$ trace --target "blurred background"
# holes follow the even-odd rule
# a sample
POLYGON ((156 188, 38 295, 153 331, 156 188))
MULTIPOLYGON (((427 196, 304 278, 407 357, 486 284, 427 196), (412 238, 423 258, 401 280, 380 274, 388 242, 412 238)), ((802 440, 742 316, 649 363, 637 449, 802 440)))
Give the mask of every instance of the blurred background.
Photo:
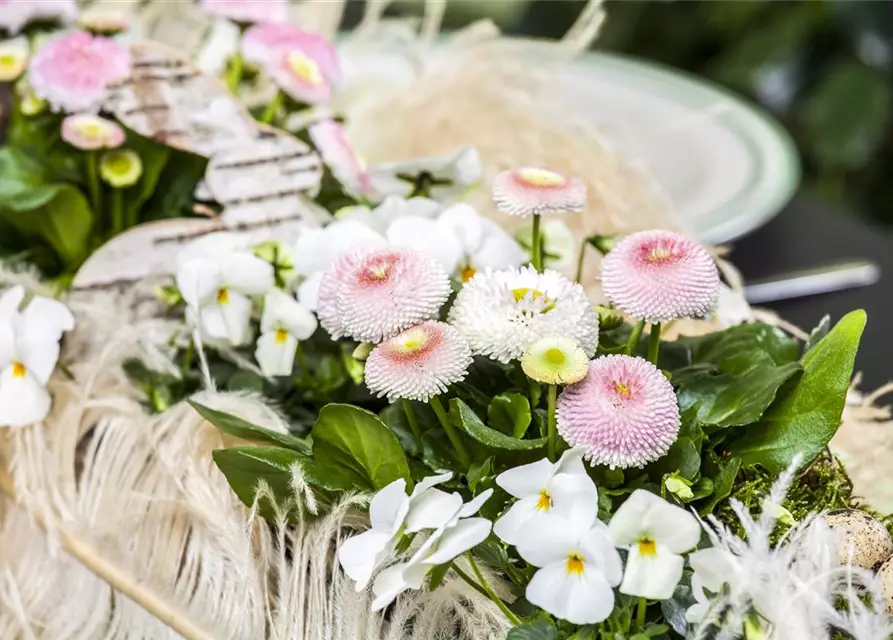
MULTIPOLYGON (((893 226, 893 180, 893 138, 890 134, 893 90, 893 3, 877 0, 706 1, 607 0, 608 22, 594 48, 639 56, 709 78, 757 102, 783 123, 797 143, 805 170, 802 192, 836 208, 841 214, 861 216, 888 227, 893 226)), ((569 0, 451 0, 444 23, 449 27, 460 27, 478 18, 489 17, 508 33, 557 38, 567 30, 585 2, 569 0)), ((390 6, 389 13, 414 13, 419 3, 402 2, 390 6)), ((358 2, 353 12, 361 13, 358 2)))

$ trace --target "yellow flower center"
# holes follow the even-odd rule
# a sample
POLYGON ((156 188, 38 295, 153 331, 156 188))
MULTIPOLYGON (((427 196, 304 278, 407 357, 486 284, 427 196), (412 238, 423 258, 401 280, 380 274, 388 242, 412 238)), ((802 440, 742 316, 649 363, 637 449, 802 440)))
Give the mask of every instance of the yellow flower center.
POLYGON ((116 153, 112 154, 109 154, 106 165, 110 171, 116 174, 127 174, 131 169, 132 164, 127 154, 123 153, 116 153))
POLYGON ((543 489, 540 493, 536 506, 536 510, 547 511, 551 509, 552 503, 551 496, 547 489, 543 489))
POLYGON ((567 358, 564 352, 560 349, 556 347, 551 347, 545 353, 545 359, 550 365, 560 366, 565 364, 567 358))
POLYGON ((12 373, 13 377, 18 378, 24 378, 26 374, 27 370, 25 366, 20 362, 14 362, 12 366, 12 373))
POLYGON ((429 341, 429 337, 426 332, 420 329, 411 329, 403 333, 399 339, 395 341, 393 346, 397 352, 403 355, 407 355, 415 353, 425 348, 429 341))
POLYGON ((287 54, 286 61, 289 68, 295 75, 310 84, 315 85, 319 85, 323 83, 323 77, 318 64, 311 58, 299 51, 293 51, 287 54))
POLYGON ((0 54, 0 67, 5 68, 13 68, 19 65, 20 59, 19 57, 15 55, 10 53, 0 54))
POLYGON ((515 302, 520 302, 526 298, 529 294, 534 301, 542 298, 544 305, 541 313, 546 313, 554 309, 556 305, 556 301, 544 294, 543 292, 536 289, 531 289, 527 287, 519 287, 521 288, 511 289, 515 302))
POLYGON ((104 128, 102 124, 97 122, 83 122, 78 128, 80 134, 86 138, 91 139, 101 138, 104 132, 104 128))
POLYGON ((577 553, 573 553, 568 556, 566 567, 566 573, 570 575, 582 575, 584 571, 584 561, 581 555, 577 553))
POLYGON ((648 537, 644 537, 639 539, 638 544, 638 550, 640 555, 652 557, 656 555, 656 545, 654 540, 648 537))
POLYGON ((478 272, 475 268, 469 265, 461 269, 460 274, 460 279, 463 283, 468 281, 478 272))
POLYGON ((647 255, 645 257, 645 261, 652 264, 657 264, 669 262, 679 257, 681 254, 680 250, 675 246, 659 243, 652 247, 647 251, 647 255))
POLYGON ((522 181, 534 186, 543 187, 558 187, 566 184, 566 179, 560 174, 556 172, 539 168, 524 168, 517 171, 518 176, 522 181))
POLYGON ((227 288, 220 288, 217 293, 216 300, 218 304, 224 305, 229 303, 229 296, 227 288))
POLYGON ((618 381, 614 383, 615 389, 621 398, 627 400, 631 399, 632 393, 628 386, 622 381, 618 381))
POLYGON ((285 344, 289 335, 287 330, 281 328, 276 330, 275 336, 275 341, 281 344, 285 344))

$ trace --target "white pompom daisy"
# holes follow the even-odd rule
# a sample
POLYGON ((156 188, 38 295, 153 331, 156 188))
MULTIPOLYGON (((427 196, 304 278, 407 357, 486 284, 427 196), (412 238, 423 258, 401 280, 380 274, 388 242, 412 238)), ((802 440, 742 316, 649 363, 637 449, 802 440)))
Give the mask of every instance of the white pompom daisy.
POLYGON ((589 358, 594 354, 598 339, 598 316, 580 285, 551 270, 539 273, 530 266, 516 269, 478 272, 459 292, 449 314, 449 321, 468 341, 474 354, 487 356, 504 363, 522 357, 530 345, 541 338, 554 335, 564 336, 576 342, 589 358))

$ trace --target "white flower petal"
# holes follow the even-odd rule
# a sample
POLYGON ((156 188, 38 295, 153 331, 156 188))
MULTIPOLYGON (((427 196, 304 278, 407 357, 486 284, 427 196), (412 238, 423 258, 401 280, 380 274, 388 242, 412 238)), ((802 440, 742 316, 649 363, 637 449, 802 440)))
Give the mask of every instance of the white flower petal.
POLYGON ((599 623, 609 617, 614 607, 614 594, 612 589, 598 571, 585 567, 582 574, 568 573, 567 568, 567 558, 559 562, 552 563, 536 572, 527 587, 525 596, 529 602, 543 609, 554 616, 578 625, 599 623))
POLYGON ((201 237, 185 246, 177 255, 177 269, 181 268, 186 263, 194 259, 202 259, 212 262, 216 262, 222 257, 227 256, 235 252, 246 250, 246 237, 226 232, 216 232, 201 237))
POLYGON ((626 568, 622 582, 619 589, 621 593, 658 600, 663 600, 672 597, 675 588, 682 576, 684 561, 682 557, 672 552, 660 543, 656 543, 653 554, 641 554, 637 544, 631 547, 628 555, 626 568))
POLYGON ((376 594, 370 609, 374 612, 383 609, 393 602, 399 594, 411 588, 406 582, 403 574, 406 567, 406 562, 389 567, 378 574, 373 584, 373 593, 376 594))
POLYGON ((12 363, 15 354, 16 340, 15 332, 11 323, 0 320, 0 369, 4 369, 12 363))
POLYGON ((636 489, 616 512, 608 524, 608 534, 617 547, 627 547, 637 542, 645 530, 643 526, 646 517, 653 505, 655 500, 663 500, 657 496, 645 490, 636 489))
POLYGON ((411 495, 414 498, 420 495, 436 485, 449 481, 452 477, 452 472, 446 472, 444 473, 427 476, 416 483, 411 495))
POLYGON ((552 480, 550 488, 554 513, 567 518, 569 525, 580 534, 590 529, 597 522, 598 506, 598 495, 594 485, 588 477, 583 477, 566 474, 556 475, 552 480))
POLYGON ((262 295, 274 287, 275 281, 274 269, 272 265, 259 257, 246 253, 234 253, 224 259, 221 265, 221 276, 225 285, 233 290, 246 295, 262 295))
POLYGON ((437 219, 437 224, 450 234, 458 239, 463 253, 470 254, 477 252, 483 242, 484 228, 480 214, 471 206, 465 203, 460 203, 449 207, 440 214, 437 219))
POLYGON ((395 533, 405 521, 409 507, 409 498, 406 493, 406 481, 402 478, 394 481, 376 493, 370 503, 369 511, 372 528, 395 533))
MULTIPOLYGON (((325 228, 303 229, 297 239, 293 252, 293 267, 298 275, 308 276, 318 271, 324 271, 332 259, 329 255, 328 248, 325 243, 326 239, 325 228)), ((334 220, 333 225, 338 222, 334 220)))
POLYGON ((539 495, 541 491, 548 488, 554 472, 554 466, 546 457, 536 462, 512 468, 498 475, 495 480, 497 485, 513 496, 519 498, 534 495, 539 495))
POLYGON ((470 265, 479 270, 483 270, 488 267, 499 270, 517 267, 529 260, 527 254, 518 242, 501 227, 490 219, 482 218, 482 224, 484 231, 484 236, 478 249, 470 255, 470 265))
POLYGON ((27 335, 18 338, 16 348, 16 354, 20 361, 26 368, 29 374, 34 376, 41 385, 46 385, 55 367, 59 357, 60 349, 59 343, 52 335, 32 336, 27 335))
POLYGON ((201 308, 201 316, 202 324, 211 337, 218 338, 228 338, 233 345, 240 345, 248 342, 250 329, 250 322, 252 306, 250 299, 240 293, 233 291, 228 291, 226 303, 213 303, 201 308))
POLYGON ((27 335, 33 335, 58 341, 61 337, 63 332, 70 331, 74 328, 74 317, 66 305, 59 301, 41 296, 35 296, 28 304, 21 314, 20 322, 18 324, 27 335))
POLYGON ((297 240, 294 252, 294 268, 298 274, 308 276, 318 271, 325 271, 337 257, 344 253, 361 248, 373 248, 383 246, 387 243, 382 235, 357 220, 349 219, 335 220, 323 229, 306 230, 297 240))
POLYGON ((9 322, 18 312, 25 295, 25 291, 24 287, 20 285, 16 285, 4 291, 0 298, 0 322, 9 322))
POLYGON ((458 238, 432 220, 419 217, 403 217, 393 222, 387 230, 387 240, 392 246, 413 249, 433 258, 442 265, 447 273, 452 273, 456 270, 463 255, 462 247, 458 238))
POLYGON ((467 503, 463 505, 458 514, 458 518, 466 518, 475 515, 483 506, 493 493, 493 489, 487 489, 467 503))
POLYGON ((275 331, 269 331, 261 334, 257 341, 255 357, 264 375, 268 377, 277 376, 286 376, 292 373, 298 340, 290 334, 285 334, 284 340, 280 339, 280 335, 275 331))
POLYGON ((178 266, 176 277, 176 284, 185 302, 189 305, 197 307, 214 296, 220 287, 221 279, 219 271, 213 263, 205 259, 197 258, 184 262, 178 266))
POLYGON ((391 533, 383 531, 377 531, 373 529, 354 536, 344 541, 341 545, 338 552, 338 558, 342 568, 349 577, 356 582, 356 591, 361 591, 367 586, 376 568, 387 554, 393 538, 391 533))
POLYGON ((729 553, 722 549, 711 547, 693 552, 689 557, 689 562, 701 584, 714 593, 719 592, 724 584, 730 581, 739 570, 738 565, 729 553))
POLYGON ((299 341, 305 340, 311 336, 316 329, 317 323, 315 316, 303 305, 290 295, 279 289, 274 288, 267 293, 264 299, 264 307, 261 322, 261 330, 267 332, 282 328, 286 330, 299 341))
POLYGON ((547 514, 536 508, 539 501, 539 495, 532 495, 521 499, 511 506, 494 524, 494 533, 502 540, 508 544, 517 545, 519 538, 519 534, 525 527, 540 528, 547 525, 548 520, 538 521, 537 518, 547 514))
POLYGON ((26 371, 25 375, 21 377, 14 375, 13 367, 9 366, 0 373, 0 426, 23 427, 41 421, 48 415, 51 405, 51 399, 49 394, 33 374, 26 371))
POLYGON ((542 567, 557 562, 566 560, 569 554, 576 550, 578 546, 578 539, 565 517, 551 515, 537 520, 543 523, 537 527, 526 527, 517 533, 517 541, 516 548, 520 556, 529 563, 535 566, 542 567))
POLYGON ((695 517, 684 508, 673 505, 655 495, 656 500, 644 519, 645 529, 651 536, 655 540, 674 553, 684 553, 696 547, 700 539, 701 533, 701 526, 695 517))
POLYGON ((439 565, 450 561, 484 541, 488 537, 493 524, 485 518, 468 518, 459 521, 456 525, 446 530, 437 544, 436 550, 425 558, 425 564, 432 565, 439 565))
POLYGON ((579 538, 579 547, 586 563, 597 567, 604 577, 607 583, 613 587, 619 585, 623 577, 623 565, 620 555, 607 535, 605 527, 598 526, 591 529, 579 538))
POLYGON ((457 512, 462 506, 462 497, 456 493, 449 494, 440 490, 432 488, 418 495, 413 497, 406 519, 406 532, 411 533, 426 529, 436 529, 446 524, 457 512))
POLYGON ((320 287, 325 271, 318 271, 308 276, 299 286, 297 295, 299 302, 311 311, 316 311, 318 306, 318 297, 320 287))

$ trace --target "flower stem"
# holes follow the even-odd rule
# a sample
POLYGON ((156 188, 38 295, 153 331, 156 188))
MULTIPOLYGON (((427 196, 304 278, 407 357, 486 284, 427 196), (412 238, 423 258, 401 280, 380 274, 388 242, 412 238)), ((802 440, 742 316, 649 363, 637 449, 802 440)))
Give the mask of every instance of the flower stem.
POLYGON ((236 52, 231 58, 228 70, 227 79, 227 85, 232 93, 238 95, 238 90, 242 79, 243 71, 243 59, 240 52, 236 52))
POLYGON ((536 271, 541 273, 543 269, 542 240, 541 235, 541 215, 534 214, 533 218, 532 239, 532 265, 536 271))
POLYGON ((552 384, 548 388, 548 436, 547 451, 549 460, 555 463, 557 450, 557 419, 556 415, 557 393, 557 385, 552 384))
POLYGON ((86 151, 86 163, 90 200, 94 213, 97 217, 97 219, 101 219, 101 187, 98 172, 98 152, 94 151, 86 151))
POLYGON ((646 622, 646 617, 647 603, 646 598, 640 597, 638 601, 637 616, 637 629, 640 631, 644 631, 646 622))
POLYGON ((300 341, 296 346, 296 358, 297 358, 300 370, 300 379, 302 386, 306 386, 309 379, 309 370, 300 341))
POLYGON ((111 211, 111 237, 118 235, 123 231, 125 226, 123 208, 123 193, 121 189, 117 188, 112 188, 111 203, 110 207, 111 211))
POLYGON ((635 350, 645 325, 645 320, 640 320, 635 326, 631 334, 625 350, 626 354, 629 355, 635 350))
POLYGON ((648 351, 647 357, 648 361, 657 366, 658 361, 660 340, 661 328, 661 324, 659 323, 652 324, 649 336, 648 351))
POLYGON ((575 280, 576 282, 580 283, 582 278, 585 256, 588 243, 584 241, 581 246, 576 269, 575 280))
POLYGON ((277 91, 275 96, 261 116, 261 121, 268 124, 272 124, 279 112, 283 103, 283 95, 281 91, 277 91))
POLYGON ((471 577, 466 573, 454 562, 452 565, 452 570, 454 570, 460 578, 482 595, 488 598, 490 597, 486 590, 471 577))
POLYGON ((445 410, 438 396, 434 396, 430 398, 429 403, 456 451, 462 465, 467 469, 470 465, 470 457, 459 435, 449 420, 445 410))
POLYGON ((471 552, 469 550, 466 554, 468 560, 477 579, 489 598, 493 601, 506 617, 513 625, 519 626, 521 622, 517 616, 509 609, 499 596, 494 593, 486 581, 482 573, 476 563, 471 552))
POLYGON ((402 399, 403 408, 414 437, 414 439, 421 452, 422 446, 421 435, 416 415, 410 400, 402 399))

